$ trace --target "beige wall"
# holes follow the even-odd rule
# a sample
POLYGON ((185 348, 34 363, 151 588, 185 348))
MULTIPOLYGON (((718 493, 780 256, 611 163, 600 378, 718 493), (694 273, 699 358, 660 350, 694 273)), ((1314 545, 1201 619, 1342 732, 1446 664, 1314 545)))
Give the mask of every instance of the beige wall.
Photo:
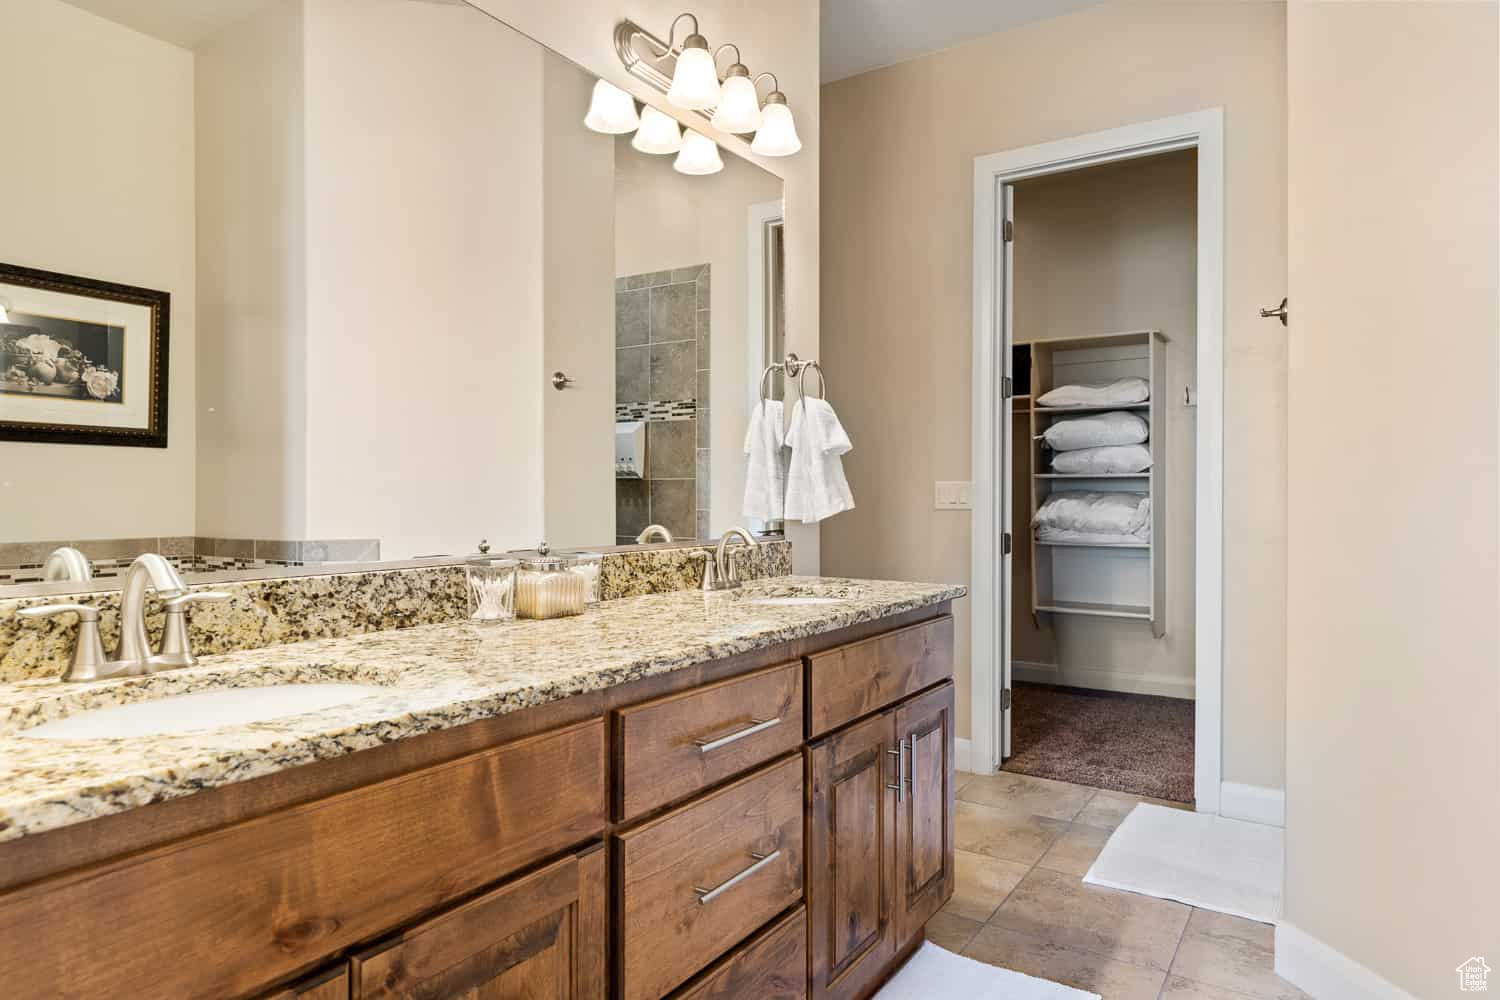
POLYGON ((187 535, 194 533, 195 363, 193 67, 191 54, 55 0, 0 0, 0 36, 8 40, 0 69, 0 121, 4 121, 5 149, 0 156, 0 262, 168 291, 171 295, 168 449, 0 442, 0 541, 187 535))
POLYGON ((306 537, 306 177, 303 66, 303 0, 281 0, 204 41, 194 52, 197 184, 196 212, 200 339, 196 375, 200 407, 196 461, 196 535, 277 539, 306 537))
MULTIPOLYGON (((1196 383, 1196 154, 1183 151, 1025 182, 1014 190, 1014 325, 1016 340, 1043 341, 1130 330, 1159 329, 1167 336, 1167 384, 1155 390, 1166 420, 1153 429, 1166 473, 1165 500, 1169 530, 1160 547, 1166 558, 1166 634, 1157 639, 1148 623, 1059 615, 1042 617, 1040 628, 1033 621, 1029 588, 1017 587, 1013 618, 1015 659, 1058 665, 1057 682, 1185 697, 1193 696, 1195 676, 1194 512, 1196 411, 1183 404, 1183 389, 1196 383)), ((1020 493, 1024 502, 1016 511, 1018 550, 1029 554, 1029 443, 1023 445, 1020 493)), ((1018 419, 1022 434, 1029 434, 1029 422, 1018 419)))
MULTIPOLYGON (((819 356, 819 316, 819 6, 812 0, 767 0, 753 5, 729 0, 705 0, 693 8, 711 45, 734 40, 752 71, 774 70, 793 110, 804 148, 796 157, 754 160, 785 180, 787 250, 788 348, 807 358, 819 356)), ((728 147, 748 151, 744 140, 715 133, 699 117, 667 107, 664 96, 626 74, 613 47, 613 28, 624 15, 663 35, 683 8, 673 0, 642 0, 625 9, 610 0, 578 0, 565 4, 510 0, 474 0, 474 3, 587 69, 693 124, 728 147)), ((793 526, 788 533, 794 543, 794 567, 800 572, 815 572, 819 564, 819 530, 793 526)))
POLYGON ((597 134, 581 126, 578 108, 587 107, 595 78, 553 53, 543 54, 542 172, 543 234, 543 412, 545 485, 543 534, 554 547, 603 545, 615 538, 614 421, 615 385, 614 277, 615 272, 615 144, 613 137, 597 134), (558 370, 576 380, 565 391, 555 391, 547 381, 558 370))
POLYGON ((1285 920, 1417 997, 1458 996, 1455 967, 1471 956, 1500 954, 1500 797, 1500 586, 1500 432, 1500 346, 1496 283, 1500 262, 1496 4, 1457 3, 1295 3, 1288 18, 1291 357, 1288 622, 1287 845, 1285 920))
MULTIPOLYGON (((1283 782, 1285 502, 1285 338, 1278 326, 1257 319, 1255 307, 1278 301, 1285 290, 1285 91, 1284 6, 1272 3, 1108 3, 824 87, 824 184, 823 349, 837 404, 856 446, 845 464, 860 508, 830 521, 822 529, 826 572, 968 581, 970 545, 969 515, 933 510, 933 482, 970 476, 972 168, 974 156, 1209 107, 1225 108, 1226 276, 1224 755, 1226 780, 1280 788, 1283 782)), ((960 734, 968 736, 968 606, 959 604, 960 734)))
POLYGON ((673 170, 671 157, 639 154, 622 138, 616 152, 616 272, 623 276, 706 263, 711 266, 710 329, 710 384, 708 398, 699 402, 710 409, 710 531, 715 535, 742 521, 745 467, 742 452, 749 407, 747 320, 747 264, 749 208, 753 205, 782 199, 782 180, 735 156, 724 154, 725 170, 713 175, 689 178, 673 170))

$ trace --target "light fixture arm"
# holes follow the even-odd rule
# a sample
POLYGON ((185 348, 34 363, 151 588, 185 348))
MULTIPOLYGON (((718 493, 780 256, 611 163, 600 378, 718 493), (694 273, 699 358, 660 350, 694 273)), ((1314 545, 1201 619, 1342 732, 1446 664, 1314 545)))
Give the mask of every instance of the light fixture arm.
POLYGON ((676 32, 677 24, 684 18, 690 19, 692 23, 692 31, 684 38, 683 47, 695 37, 701 37, 698 18, 690 12, 685 12, 674 18, 669 28, 669 36, 666 49, 663 55, 681 51, 681 47, 676 44, 676 32))
POLYGON ((726 42, 717 47, 712 54, 717 68, 719 54, 726 49, 734 49, 735 58, 725 75, 741 75, 734 70, 739 69, 744 75, 748 75, 748 70, 743 66, 741 53, 737 45, 732 42, 726 42))
MULTIPOLYGON (((772 82, 772 90, 768 93, 775 94, 780 93, 779 80, 773 72, 767 71, 763 71, 753 77, 752 82, 756 88, 758 94, 760 81, 765 78, 769 77, 772 82)), ((767 101, 771 100, 768 94, 767 101)))

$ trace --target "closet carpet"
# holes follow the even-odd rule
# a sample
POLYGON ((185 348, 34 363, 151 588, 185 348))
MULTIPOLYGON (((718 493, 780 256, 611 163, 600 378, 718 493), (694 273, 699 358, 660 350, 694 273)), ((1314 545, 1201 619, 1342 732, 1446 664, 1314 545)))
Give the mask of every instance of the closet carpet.
POLYGON ((1194 701, 1185 699, 1109 692, 1018 682, 1013 691, 1012 757, 1004 763, 1001 770, 1184 803, 1193 802, 1194 766, 1194 701))

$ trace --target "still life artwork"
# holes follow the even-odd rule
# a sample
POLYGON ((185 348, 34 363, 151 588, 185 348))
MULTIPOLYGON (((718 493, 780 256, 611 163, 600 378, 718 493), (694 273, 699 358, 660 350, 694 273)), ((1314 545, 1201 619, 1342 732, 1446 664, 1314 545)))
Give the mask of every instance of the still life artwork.
POLYGON ((0 440, 82 444, 166 447, 169 293, 0 263, 0 440))

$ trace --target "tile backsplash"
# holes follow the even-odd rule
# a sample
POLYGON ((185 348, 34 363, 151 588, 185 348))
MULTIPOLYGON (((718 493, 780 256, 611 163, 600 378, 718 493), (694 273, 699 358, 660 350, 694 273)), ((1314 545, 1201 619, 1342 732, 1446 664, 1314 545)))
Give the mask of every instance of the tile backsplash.
MULTIPOLYGON (((197 605, 189 618, 193 649, 202 655, 459 620, 469 613, 462 566, 426 566, 422 567, 289 577, 264 580, 218 582, 194 588, 229 591, 231 600, 197 605)), ((119 592, 0 599, 0 683, 59 677, 71 657, 76 629, 73 615, 30 621, 16 615, 21 608, 53 603, 82 603, 101 608, 100 630, 106 650, 114 650, 119 638, 119 592)), ((713 553, 708 546, 676 546, 605 553, 601 569, 601 595, 605 600, 698 587, 705 559, 713 553)), ((752 580, 791 573, 791 543, 783 539, 771 539, 752 550, 736 550, 742 577, 752 580)), ((154 645, 160 642, 163 615, 154 601, 146 627, 154 645)))

